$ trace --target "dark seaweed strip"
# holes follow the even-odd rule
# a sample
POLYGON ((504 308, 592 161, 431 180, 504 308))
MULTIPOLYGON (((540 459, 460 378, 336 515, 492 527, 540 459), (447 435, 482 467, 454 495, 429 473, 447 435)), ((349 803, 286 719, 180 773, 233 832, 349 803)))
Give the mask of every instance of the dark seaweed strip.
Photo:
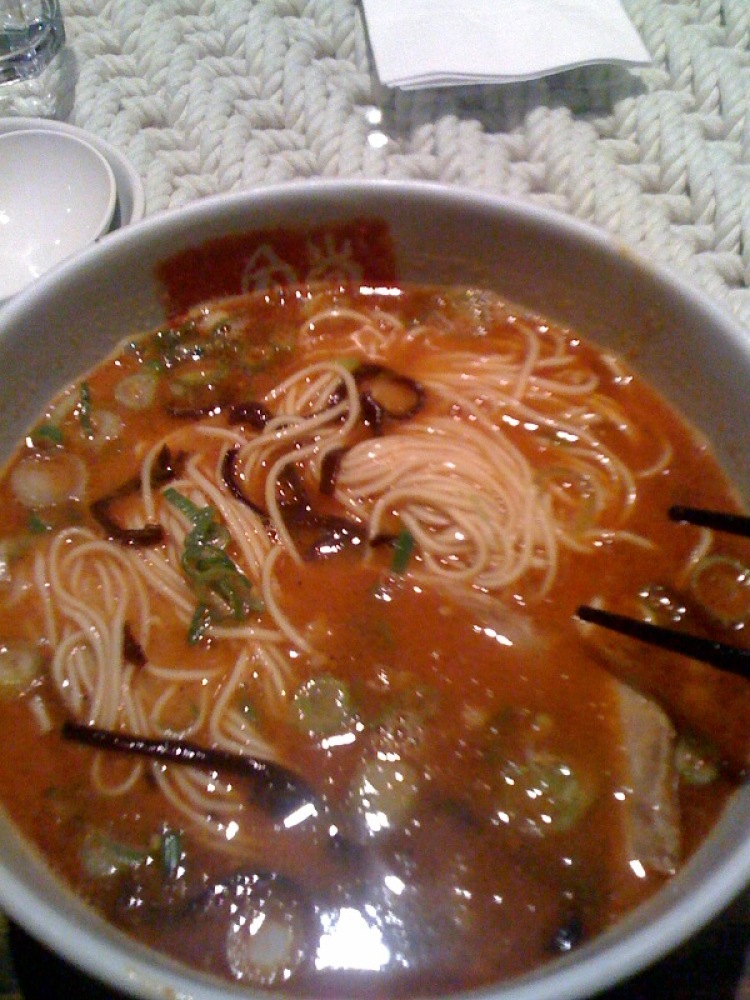
POLYGON ((103 750, 135 754, 166 762, 230 772, 247 779, 251 785, 253 801, 275 816, 284 816, 308 803, 316 804, 316 796, 303 779, 284 767, 273 762, 214 748, 207 748, 188 741, 170 738, 152 738, 65 721, 62 728, 62 735, 66 738, 103 750))
POLYGON ((304 557, 309 560, 336 554, 349 546, 358 545, 364 541, 363 529, 359 524, 345 517, 324 514, 315 511, 297 469, 291 464, 285 467, 279 481, 281 490, 280 507, 285 523, 291 528, 321 529, 323 534, 310 545, 304 557))
POLYGON ((171 416, 178 419, 194 420, 198 420, 213 416, 217 416, 222 412, 223 404, 215 403, 204 406, 179 406, 175 404, 170 404, 166 406, 167 413, 171 416))
POLYGON ((110 515, 109 506, 116 497, 111 495, 93 502, 90 507, 91 514, 107 534, 110 539, 124 545, 131 545, 137 547, 147 547, 159 544, 164 540, 165 534, 160 524, 147 524, 141 528, 123 528, 110 515))
POLYGON ((321 473, 319 487, 320 493, 327 496, 334 495, 335 489, 336 481, 343 457, 348 449, 344 447, 340 447, 332 449, 325 454, 321 463, 321 473))
POLYGON ((247 402, 234 404, 229 407, 227 416, 229 425, 243 424, 247 424, 255 430, 262 430, 271 418, 272 415, 268 409, 260 403, 254 402, 247 402))
MULTIPOLYGON (((371 428, 374 434, 379 435, 383 432, 383 425, 387 419, 404 421, 412 418, 423 408, 426 396, 424 386, 407 376, 399 374, 386 366, 373 362, 366 362, 359 365, 352 374, 357 386, 364 386, 359 395, 363 422, 371 428), (381 377, 407 390, 412 395, 413 403, 403 409, 391 410, 377 399, 367 384, 381 377)), ((327 406, 333 407, 342 401, 345 395, 343 382, 332 391, 327 406)))
MULTIPOLYGON (((387 367, 376 363, 366 363, 359 366, 353 374, 355 382, 358 386, 363 383, 369 382, 381 376, 392 383, 406 389, 413 397, 412 405, 400 410, 391 410, 378 401, 378 405, 382 411, 383 415, 396 420, 406 420, 410 419, 420 412, 424 405, 425 399, 425 391, 421 384, 409 377, 398 373, 387 367)), ((370 391, 362 394, 368 398, 368 406, 370 400, 374 400, 370 391)))
POLYGON ((398 538, 398 535, 394 533, 388 533, 382 532, 371 538, 369 543, 371 547, 375 548, 387 545, 395 545, 398 538))
POLYGON ((241 486, 237 469, 237 464, 240 448, 236 446, 227 450, 222 460, 221 467, 222 480, 235 498, 258 514, 265 521, 269 521, 269 515, 258 505, 253 502, 245 493, 241 486))
POLYGON ((364 391, 360 393, 360 404, 362 416, 364 423, 370 427, 374 434, 378 435, 382 434, 385 417, 387 412, 383 406, 374 398, 370 392, 364 391))
MULTIPOLYGON (((171 481, 181 475, 187 456, 184 451, 180 451, 173 455, 168 446, 164 445, 157 455, 152 469, 151 478, 151 486, 160 486, 171 481)), ((140 479, 137 486, 140 488, 140 479)))
MULTIPOLYGON (((137 475, 127 480, 113 491, 90 504, 91 514, 107 534, 110 539, 124 545, 147 547, 159 544, 164 540, 165 534, 160 524, 147 524, 140 528, 125 528, 118 524, 110 512, 111 505, 116 501, 139 491, 141 487, 141 478, 137 475)), ((150 480, 153 486, 161 486, 175 478, 184 464, 185 455, 182 451, 173 457, 169 449, 165 445, 157 455, 150 480)))
POLYGON ((682 505, 674 505, 668 509, 668 515, 671 520, 696 525, 743 536, 750 537, 750 517, 733 513, 728 513, 682 505))
POLYGON ((289 463, 281 470, 277 485, 277 490, 280 508, 287 514, 301 523, 304 517, 312 515, 312 504, 299 472, 293 463, 289 463))
MULTIPOLYGON (((350 545, 358 544, 364 540, 362 529, 358 524, 346 518, 318 513, 314 509, 297 469, 290 463, 281 472, 278 484, 280 510, 286 524, 292 529, 321 529, 324 533, 307 549, 306 558, 311 559, 333 554, 350 545)), ((236 447, 226 452, 221 465, 222 479, 234 497, 257 513, 268 527, 271 523, 269 514, 248 498, 240 484, 236 466, 240 448, 236 447)))
POLYGON ((123 627, 123 656, 126 661, 138 667, 146 666, 147 660, 146 655, 142 647, 134 635, 128 622, 126 621, 123 627))
POLYGON ((601 626, 618 633, 687 656, 728 672, 750 679, 750 650, 732 646, 702 637, 680 632, 647 622, 584 605, 579 607, 576 613, 581 620, 601 626))
POLYGON ((279 500, 280 509, 285 522, 290 529, 321 529, 324 533, 307 549, 306 558, 313 559, 338 553, 347 546, 360 544, 364 539, 362 527, 350 519, 336 515, 328 515, 315 511, 298 471, 293 464, 289 464, 283 470, 279 480, 280 495, 279 500))

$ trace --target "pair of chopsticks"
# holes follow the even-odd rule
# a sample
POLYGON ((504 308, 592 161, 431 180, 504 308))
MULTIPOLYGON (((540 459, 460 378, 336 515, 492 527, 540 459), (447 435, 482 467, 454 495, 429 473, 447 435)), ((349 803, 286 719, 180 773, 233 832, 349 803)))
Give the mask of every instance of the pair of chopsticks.
MULTIPOLYGON (((607 611, 587 605, 582 605, 577 609, 576 616, 583 621, 601 626, 617 633, 634 638, 670 651, 679 653, 721 669, 750 679, 750 650, 737 647, 607 611)), ((681 505, 674 505, 668 509, 668 517, 673 521, 692 524, 750 538, 750 516, 721 512, 681 505)))

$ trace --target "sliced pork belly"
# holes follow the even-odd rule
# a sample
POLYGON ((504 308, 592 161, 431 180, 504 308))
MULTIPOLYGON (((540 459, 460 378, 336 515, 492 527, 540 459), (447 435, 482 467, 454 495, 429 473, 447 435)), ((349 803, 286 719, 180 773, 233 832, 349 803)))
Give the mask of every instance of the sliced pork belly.
POLYGON ((677 775, 674 763, 675 730, 665 712, 653 701, 623 683, 615 681, 622 733, 622 745, 625 758, 626 782, 632 792, 626 800, 625 817, 625 849, 628 858, 640 861, 647 870, 670 874, 676 870, 680 857, 680 825, 677 775))

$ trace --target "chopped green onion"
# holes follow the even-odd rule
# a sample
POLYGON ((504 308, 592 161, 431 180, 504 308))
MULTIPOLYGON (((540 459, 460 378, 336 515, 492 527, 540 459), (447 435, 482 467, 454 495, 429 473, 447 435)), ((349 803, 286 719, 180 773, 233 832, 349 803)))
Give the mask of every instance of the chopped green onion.
POLYGON ((571 830, 582 818, 592 803, 594 795, 580 779, 574 767, 553 755, 539 752, 522 762, 508 761, 498 774, 495 808, 509 818, 509 822, 519 830, 541 836, 571 830))
POLYGON ((207 585, 219 582, 228 574, 235 570, 234 563, 225 552, 214 544, 186 540, 182 561, 183 568, 189 577, 196 582, 207 585))
POLYGON ((31 514, 27 523, 28 530, 31 534, 38 535, 44 534, 52 530, 50 525, 35 514, 31 514))
POLYGON ((196 608, 188 628, 188 644, 195 645, 201 641, 205 636, 212 623, 212 618, 210 610, 205 604, 199 603, 196 608))
POLYGON ((720 773, 719 754, 717 749, 712 743, 693 734, 683 734, 678 738, 675 748, 675 766, 680 779, 688 785, 697 786, 702 786, 710 784, 718 778, 720 773))
POLYGON ((297 727, 311 734, 325 736, 341 732, 349 728, 354 717, 348 685, 331 674, 321 674, 307 680, 295 692, 292 701, 292 718, 297 727))
POLYGON ((14 697, 29 690, 41 675, 43 666, 41 653, 38 648, 30 643, 20 640, 8 640, 0 643, 0 697, 14 697))
POLYGON ((181 369, 170 383, 170 388, 176 395, 180 396, 193 389, 213 385, 226 379, 228 370, 225 364, 208 365, 202 363, 200 367, 181 369))
POLYGON ((32 441, 36 446, 49 442, 58 445, 62 444, 64 440, 61 429, 57 425, 50 423, 43 423, 33 430, 31 435, 32 441))
POLYGON ((241 573, 235 570, 215 584, 214 589, 229 607, 233 619, 239 621, 245 620, 250 612, 261 612, 264 608, 263 602, 253 595, 251 582, 241 573))
POLYGON ((78 417, 80 424, 85 436, 92 438, 94 433, 91 416, 92 405, 90 388, 87 382, 82 382, 80 388, 80 393, 78 407, 78 417))
POLYGON ((396 755, 372 755, 364 758, 356 768, 346 801, 348 813, 351 817, 353 839, 360 844, 371 842, 375 838, 405 829, 417 805, 420 792, 420 770, 396 755))
POLYGON ((171 878, 175 875, 177 871, 182 858, 182 838, 180 833, 169 829, 165 829, 160 838, 160 858, 163 871, 166 876, 171 878))
POLYGON ((353 372, 362 364, 361 359, 354 357, 348 356, 346 357, 341 357, 336 359, 335 363, 340 367, 345 369, 346 371, 353 372))
POLYGON ((394 546, 391 568, 393 573, 400 574, 404 573, 411 557, 415 545, 415 541, 409 530, 402 530, 397 537, 394 546))
POLYGON ((737 559, 719 554, 709 554, 698 561, 692 572, 689 583, 691 594, 709 616, 721 625, 728 628, 741 626, 750 619, 750 567, 737 559))
POLYGON ((241 684, 238 689, 233 699, 235 708, 243 717, 246 722, 250 724, 254 724, 258 721, 259 717, 257 708, 244 684, 241 684))
POLYGON ((185 537, 181 565, 198 598, 198 604, 188 631, 188 642, 193 645, 205 636, 211 625, 230 618, 236 621, 244 621, 252 611, 261 611, 264 605, 254 596, 252 584, 225 551, 231 537, 226 527, 215 520, 215 513, 211 507, 200 508, 172 487, 163 493, 166 500, 183 513, 194 525, 185 537))
POLYGON ((81 852, 81 862, 86 874, 94 878, 104 878, 111 877, 122 871, 140 866, 148 857, 148 852, 124 843, 116 841, 99 830, 90 830, 84 840, 81 852))
POLYGON ((163 496, 174 506, 190 520, 194 522, 198 520, 202 515, 202 511, 211 509, 209 508, 200 508, 189 499, 171 487, 163 491, 163 496))
POLYGON ((153 404, 158 384, 158 376, 156 372, 150 369, 145 369, 126 376, 117 384, 114 390, 115 399, 122 405, 132 410, 144 410, 153 404))

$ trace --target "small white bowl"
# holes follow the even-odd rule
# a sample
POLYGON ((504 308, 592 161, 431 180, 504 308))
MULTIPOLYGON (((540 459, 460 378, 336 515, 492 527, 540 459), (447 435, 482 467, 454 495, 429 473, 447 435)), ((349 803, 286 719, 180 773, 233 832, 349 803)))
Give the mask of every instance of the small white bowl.
POLYGON ((139 222, 146 213, 146 195, 140 175, 130 161, 117 148, 95 133, 64 122, 59 122, 52 118, 0 118, 0 135, 5 135, 9 132, 57 132, 67 135, 77 136, 100 152, 112 169, 117 185, 117 203, 110 231, 139 222))
POLYGON ((140 175, 131 163, 120 150, 96 134, 68 123, 55 120, 30 117, 0 117, 0 135, 18 131, 51 131, 67 135, 76 136, 92 146, 105 157, 115 176, 117 187, 117 202, 110 232, 141 220, 145 213, 145 191, 140 175))
POLYGON ((53 266, 94 241, 106 232, 114 214, 117 192, 113 171, 104 156, 80 138, 47 130, 26 130, 0 135, 0 300, 12 296, 53 266))

